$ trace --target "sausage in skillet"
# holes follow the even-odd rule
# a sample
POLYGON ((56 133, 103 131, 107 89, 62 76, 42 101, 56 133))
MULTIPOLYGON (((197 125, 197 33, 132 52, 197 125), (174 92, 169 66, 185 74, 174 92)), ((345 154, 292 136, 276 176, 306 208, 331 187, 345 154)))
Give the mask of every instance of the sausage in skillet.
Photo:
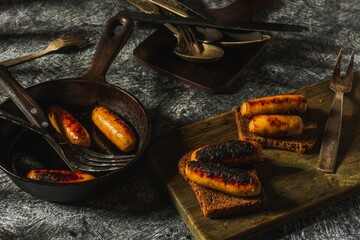
POLYGON ((90 136, 86 129, 82 125, 78 120, 67 111, 61 107, 56 105, 51 105, 48 110, 48 117, 54 129, 68 139, 72 144, 81 146, 86 147, 90 147, 91 143, 90 136))
POLYGON ((52 183, 73 183, 87 181, 95 178, 93 175, 85 173, 79 172, 75 172, 64 170, 31 170, 26 174, 27 178, 43 182, 52 183))
POLYGON ((134 151, 137 145, 137 140, 135 135, 131 128, 118 116, 113 112, 101 106, 98 106, 93 109, 92 114, 92 121, 104 135, 122 151, 126 152, 134 151))

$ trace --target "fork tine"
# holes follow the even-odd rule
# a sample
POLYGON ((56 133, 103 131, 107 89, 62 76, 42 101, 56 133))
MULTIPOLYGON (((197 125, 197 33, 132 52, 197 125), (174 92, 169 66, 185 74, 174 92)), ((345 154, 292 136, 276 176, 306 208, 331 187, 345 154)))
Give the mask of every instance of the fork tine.
POLYGON ((103 166, 93 166, 86 164, 80 163, 82 162, 78 162, 73 166, 77 169, 81 171, 88 172, 108 172, 121 169, 121 167, 117 166, 108 167, 104 168, 103 166))
POLYGON ((102 167, 104 169, 102 170, 107 170, 109 168, 114 167, 118 167, 116 168, 122 167, 126 165, 126 163, 108 163, 108 162, 106 163, 96 162, 82 161, 83 164, 94 167, 100 167, 98 168, 102 167))
POLYGON ((188 27, 187 30, 190 37, 192 41, 192 42, 194 45, 197 52, 200 53, 204 50, 202 49, 201 49, 200 45, 196 39, 195 33, 193 31, 191 27, 188 27))
POLYGON ((332 80, 335 80, 339 78, 340 76, 341 67, 341 63, 342 57, 343 49, 341 48, 338 54, 336 63, 334 67, 333 75, 332 76, 332 80))
POLYGON ((129 162, 136 155, 106 155, 98 153, 93 152, 89 150, 81 149, 75 148, 77 149, 71 149, 71 152, 79 158, 82 162, 86 164, 87 162, 90 166, 91 165, 93 164, 98 165, 100 162, 102 166, 106 166, 106 164, 112 165, 117 164, 125 164, 129 162))
POLYGON ((84 153, 88 156, 89 156, 100 159, 113 160, 129 159, 134 157, 136 155, 132 154, 120 155, 109 154, 105 154, 97 152, 95 152, 91 150, 85 148, 79 147, 77 148, 79 150, 84 153))
POLYGON ((181 33, 181 34, 183 37, 188 49, 190 50, 188 51, 191 51, 193 47, 191 43, 185 30, 181 27, 179 29, 181 33))
POLYGON ((102 158, 104 159, 99 158, 87 157, 85 161, 84 159, 84 162, 89 162, 89 164, 96 163, 94 164, 101 163, 102 165, 107 164, 111 165, 116 164, 125 164, 129 162, 132 158, 112 159, 108 159, 102 158))
POLYGON ((95 158, 86 156, 85 158, 82 153, 78 152, 72 152, 72 155, 75 156, 75 160, 71 162, 78 168, 83 170, 86 168, 88 168, 93 171, 109 171, 113 170, 118 169, 125 166, 129 162, 130 162, 131 158, 118 160, 100 159, 95 158))
POLYGON ((351 81, 353 77, 353 72, 354 56, 354 51, 355 53, 354 49, 351 54, 351 55, 348 66, 346 74, 346 79, 347 79, 351 81))

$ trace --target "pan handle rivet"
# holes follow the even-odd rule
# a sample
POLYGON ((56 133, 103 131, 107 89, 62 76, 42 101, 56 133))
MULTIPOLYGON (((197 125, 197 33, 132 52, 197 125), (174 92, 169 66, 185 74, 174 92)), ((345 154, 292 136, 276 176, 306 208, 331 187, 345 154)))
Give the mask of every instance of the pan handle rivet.
POLYGON ((42 122, 41 126, 42 124, 42 128, 43 126, 45 128, 49 126, 48 122, 42 122))
POLYGON ((38 112, 39 111, 35 108, 32 108, 31 111, 32 114, 37 114, 38 112))

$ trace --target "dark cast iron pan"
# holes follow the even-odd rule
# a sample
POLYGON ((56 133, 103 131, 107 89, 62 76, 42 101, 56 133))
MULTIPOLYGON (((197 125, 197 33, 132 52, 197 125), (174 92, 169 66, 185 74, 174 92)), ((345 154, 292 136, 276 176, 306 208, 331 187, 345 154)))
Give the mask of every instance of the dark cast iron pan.
MULTIPOLYGON (((146 113, 140 102, 134 97, 120 88, 106 82, 105 75, 112 62, 131 34, 133 29, 133 22, 119 13, 107 21, 104 27, 91 64, 87 73, 83 76, 75 78, 49 81, 33 86, 27 89, 30 94, 45 112, 52 103, 62 106, 73 114, 89 129, 94 129, 90 117, 91 111, 95 105, 100 105, 110 109, 121 116, 135 131, 138 139, 138 144, 135 156, 125 167, 118 170, 97 175, 95 179, 90 181, 68 184, 50 184, 27 179, 25 175, 27 171, 32 168, 61 169, 69 169, 41 136, 16 125, 8 121, 0 120, 0 167, 19 188, 39 198, 54 202, 73 202, 91 198, 118 184, 127 169, 140 157, 148 143, 150 135, 150 124, 146 113)), ((0 108, 12 114, 26 119, 14 103, 10 100, 6 100, 0 108)))

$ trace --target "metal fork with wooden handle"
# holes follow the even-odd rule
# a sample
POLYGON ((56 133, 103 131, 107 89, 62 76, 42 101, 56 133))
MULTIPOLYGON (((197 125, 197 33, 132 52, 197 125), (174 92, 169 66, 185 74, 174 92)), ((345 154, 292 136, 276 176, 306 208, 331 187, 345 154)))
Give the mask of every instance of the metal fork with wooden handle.
POLYGON ((0 62, 0 65, 7 67, 13 66, 18 64, 32 60, 48 54, 57 52, 61 50, 67 49, 73 47, 78 48, 86 46, 89 42, 85 37, 79 36, 64 36, 66 37, 62 37, 52 40, 44 50, 35 53, 20 57, 0 62))
POLYGON ((330 173, 334 173, 335 169, 339 143, 341 130, 342 121, 343 103, 343 97, 344 93, 350 92, 352 87, 353 73, 354 55, 354 51, 352 52, 346 73, 346 74, 340 77, 340 72, 343 49, 341 49, 338 55, 336 63, 334 69, 332 77, 330 80, 330 87, 335 93, 328 119, 326 123, 325 130, 320 151, 318 163, 318 170, 323 172, 330 173))

